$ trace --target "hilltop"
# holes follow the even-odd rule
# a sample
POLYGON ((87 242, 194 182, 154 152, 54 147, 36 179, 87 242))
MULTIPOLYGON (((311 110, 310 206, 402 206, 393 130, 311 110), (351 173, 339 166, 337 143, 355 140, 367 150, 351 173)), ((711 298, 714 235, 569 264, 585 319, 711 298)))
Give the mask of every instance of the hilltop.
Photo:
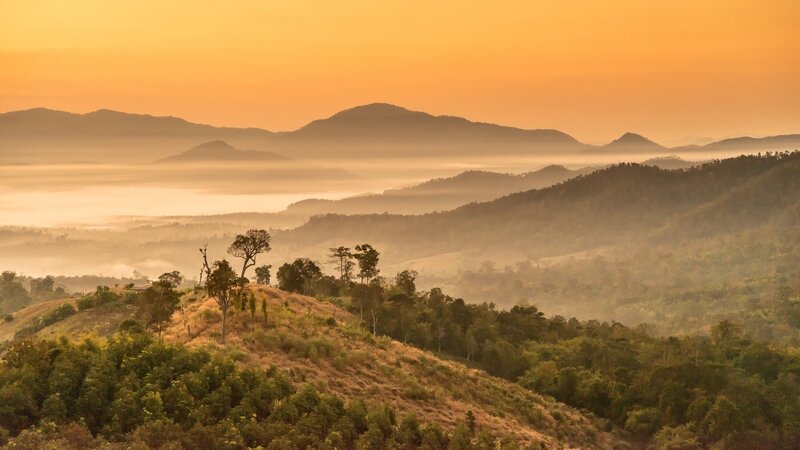
POLYGON ((202 162, 217 161, 215 162, 230 161, 287 161, 288 158, 274 153, 254 150, 241 150, 234 147, 226 142, 217 140, 204 143, 176 155, 171 156, 155 161, 158 163, 179 163, 202 162))
POLYGON ((649 139, 635 133, 627 132, 615 140, 596 150, 611 153, 660 153, 666 150, 666 148, 649 139))

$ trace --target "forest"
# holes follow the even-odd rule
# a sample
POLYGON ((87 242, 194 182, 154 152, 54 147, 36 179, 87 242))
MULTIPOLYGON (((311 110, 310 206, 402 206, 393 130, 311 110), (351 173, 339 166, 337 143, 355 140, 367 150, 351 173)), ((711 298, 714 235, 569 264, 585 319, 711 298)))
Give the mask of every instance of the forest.
MULTIPOLYGON (((471 303, 446 295, 439 289, 416 292, 414 271, 402 271, 389 282, 376 276, 370 283, 332 282, 317 272, 312 275, 305 290, 340 301, 364 318, 365 325, 373 332, 469 362, 494 375, 512 380, 534 391, 553 396, 561 402, 586 410, 650 442, 656 448, 704 448, 708 446, 748 449, 796 448, 800 443, 800 406, 796 401, 800 392, 800 356, 795 345, 775 345, 749 336, 736 321, 724 320, 712 326, 708 334, 661 337, 654 336, 646 326, 631 328, 617 322, 582 321, 556 316, 548 318, 535 306, 523 304, 503 310, 490 303, 471 303), (331 290, 331 285, 345 288, 331 290)), ((798 293, 785 286, 782 294, 793 309, 800 303, 798 293)), ((297 285, 280 285, 295 290, 297 285)))

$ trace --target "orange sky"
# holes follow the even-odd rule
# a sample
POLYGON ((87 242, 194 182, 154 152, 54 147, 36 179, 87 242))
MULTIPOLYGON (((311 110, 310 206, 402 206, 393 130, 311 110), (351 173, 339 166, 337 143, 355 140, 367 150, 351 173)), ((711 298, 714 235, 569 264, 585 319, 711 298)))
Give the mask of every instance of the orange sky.
POLYGON ((588 142, 603 142, 631 129, 668 144, 684 143, 687 138, 775 134, 800 131, 800 0, 662 1, 636 0, 596 1, 562 0, 496 1, 216 1, 0 0, 0 111, 42 106, 80 112, 103 108, 183 117, 189 120, 222 125, 257 126, 273 130, 292 129, 355 104, 383 101, 437 114, 451 114, 528 128, 558 128, 588 142))

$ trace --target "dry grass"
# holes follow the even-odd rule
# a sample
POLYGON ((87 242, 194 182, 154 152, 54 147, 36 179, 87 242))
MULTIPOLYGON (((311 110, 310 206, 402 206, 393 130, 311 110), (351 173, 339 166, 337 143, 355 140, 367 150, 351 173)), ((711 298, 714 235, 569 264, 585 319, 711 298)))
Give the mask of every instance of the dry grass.
POLYGON ((63 298, 38 302, 21 309, 13 313, 14 319, 10 322, 0 321, 0 343, 11 340, 16 332, 28 325, 47 311, 63 304, 68 303, 75 305, 76 298, 63 298))
POLYGON ((252 287, 260 308, 252 320, 249 312, 236 311, 229 316, 226 346, 219 345, 221 322, 210 312, 217 309, 214 300, 200 296, 187 310, 185 317, 178 313, 166 335, 168 339, 226 354, 242 364, 266 367, 273 365, 290 372, 297 381, 314 383, 329 392, 348 398, 359 397, 387 402, 402 414, 412 412, 422 420, 439 422, 445 428, 464 420, 468 411, 473 411, 479 425, 498 435, 513 435, 524 443, 543 442, 550 448, 620 448, 626 445, 608 433, 599 430, 593 422, 573 409, 524 389, 513 383, 490 376, 483 372, 384 337, 374 337, 359 326, 357 318, 333 304, 308 297, 290 294, 265 286, 252 287), (266 298, 269 306, 269 323, 265 326, 260 314, 261 298, 266 298), (190 339, 185 326, 187 322, 193 335, 190 339), (336 318, 335 326, 329 323, 328 318, 336 318))

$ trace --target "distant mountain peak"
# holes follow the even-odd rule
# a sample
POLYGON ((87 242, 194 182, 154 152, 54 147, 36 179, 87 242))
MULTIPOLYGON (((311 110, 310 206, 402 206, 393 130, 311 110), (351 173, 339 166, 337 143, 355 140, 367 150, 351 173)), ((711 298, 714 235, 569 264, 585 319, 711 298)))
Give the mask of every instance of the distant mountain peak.
POLYGON ((603 147, 610 148, 629 148, 633 147, 640 148, 663 148, 661 145, 639 134, 631 132, 626 132, 621 136, 603 147))
POLYGON ((220 140, 214 140, 196 146, 179 154, 175 155, 160 160, 157 162, 186 162, 209 161, 280 161, 289 159, 280 155, 270 152, 251 150, 241 150, 236 148, 224 141, 220 140))
POLYGON ((413 114, 428 114, 415 112, 399 106, 387 103, 372 103, 368 104, 356 106, 339 112, 333 115, 332 118, 353 117, 362 117, 366 116, 371 117, 376 116, 403 116, 413 114))
POLYGON ((238 150, 228 143, 224 141, 220 140, 214 140, 195 146, 188 151, 209 150, 229 150, 233 151, 238 150))

